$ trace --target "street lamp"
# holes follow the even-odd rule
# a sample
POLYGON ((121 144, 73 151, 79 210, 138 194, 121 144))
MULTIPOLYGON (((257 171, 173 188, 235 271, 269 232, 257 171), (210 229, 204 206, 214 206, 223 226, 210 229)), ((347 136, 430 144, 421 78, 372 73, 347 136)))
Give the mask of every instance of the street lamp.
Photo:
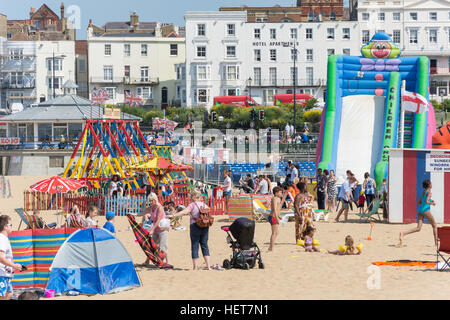
POLYGON ((62 59, 66 57, 66 55, 55 56, 55 54, 53 50, 52 67, 52 71, 53 71, 52 76, 52 80, 53 96, 53 100, 55 97, 55 58, 60 58, 62 59))
POLYGON ((292 47, 290 44, 283 44, 284 48, 285 47, 293 48, 294 54, 293 64, 294 68, 293 73, 293 112, 293 122, 294 130, 293 134, 295 137, 296 129, 296 84, 297 76, 296 67, 296 63, 298 51, 296 47, 296 39, 294 39, 292 47))
POLYGON ((249 94, 250 99, 252 95, 251 94, 251 89, 252 79, 250 76, 247 81, 248 82, 249 94))

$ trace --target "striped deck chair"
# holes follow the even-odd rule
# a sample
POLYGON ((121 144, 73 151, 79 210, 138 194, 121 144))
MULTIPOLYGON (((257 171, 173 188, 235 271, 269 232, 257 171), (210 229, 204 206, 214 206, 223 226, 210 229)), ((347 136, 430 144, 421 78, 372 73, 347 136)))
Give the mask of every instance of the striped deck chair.
POLYGON ((314 209, 313 211, 314 217, 314 221, 319 221, 321 217, 324 221, 328 221, 329 215, 329 210, 319 209, 314 209))
POLYGON ((20 230, 20 229, 22 222, 26 225, 27 228, 25 229, 40 229, 39 225, 36 220, 34 216, 35 215, 31 215, 26 212, 21 208, 16 208, 15 210, 18 214, 21 219, 18 230, 20 230))
POLYGON ((235 195, 230 198, 228 202, 228 216, 229 220, 234 220, 240 218, 256 219, 253 212, 253 207, 251 195, 235 195))
POLYGON ((18 290, 33 289, 40 289, 45 290, 50 273, 49 269, 60 247, 71 234, 78 229, 72 228, 60 228, 58 229, 33 229, 18 231, 13 231, 9 236, 13 253, 14 263, 18 263, 26 266, 27 270, 19 273, 15 273, 12 282, 13 288, 18 290))
POLYGON ((76 229, 83 228, 84 226, 83 221, 79 221, 81 220, 75 215, 76 214, 70 213, 67 216, 67 226, 70 228, 78 228, 76 229))

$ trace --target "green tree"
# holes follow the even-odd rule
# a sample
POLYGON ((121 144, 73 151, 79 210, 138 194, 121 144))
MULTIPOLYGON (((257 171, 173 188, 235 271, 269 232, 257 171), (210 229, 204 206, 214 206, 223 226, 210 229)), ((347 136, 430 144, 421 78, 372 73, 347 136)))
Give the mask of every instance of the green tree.
POLYGON ((149 111, 143 116, 143 123, 146 125, 152 125, 153 118, 163 118, 164 116, 163 111, 162 111, 158 109, 154 109, 149 111))
POLYGON ((450 111, 450 99, 444 99, 442 103, 441 104, 442 109, 446 111, 450 111))
POLYGON ((322 111, 320 110, 309 110, 311 111, 306 111, 303 116, 303 119, 305 122, 316 123, 321 121, 321 117, 322 111))
POLYGON ((437 111, 441 109, 441 105, 437 100, 433 99, 431 100, 430 101, 430 102, 435 110, 437 111))

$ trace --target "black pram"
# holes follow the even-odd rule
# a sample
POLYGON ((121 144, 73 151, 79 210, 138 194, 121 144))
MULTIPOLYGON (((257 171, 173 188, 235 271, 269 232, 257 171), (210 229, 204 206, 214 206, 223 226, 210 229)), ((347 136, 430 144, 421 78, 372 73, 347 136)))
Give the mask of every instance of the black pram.
POLYGON ((248 270, 256 265, 256 261, 258 260, 258 266, 260 269, 264 269, 264 265, 262 261, 260 249, 255 242, 253 242, 255 227, 255 221, 245 218, 238 218, 229 226, 222 227, 222 230, 226 231, 228 235, 227 238, 227 243, 230 243, 233 252, 230 260, 226 259, 223 262, 223 268, 227 269, 236 268, 240 268, 248 270))

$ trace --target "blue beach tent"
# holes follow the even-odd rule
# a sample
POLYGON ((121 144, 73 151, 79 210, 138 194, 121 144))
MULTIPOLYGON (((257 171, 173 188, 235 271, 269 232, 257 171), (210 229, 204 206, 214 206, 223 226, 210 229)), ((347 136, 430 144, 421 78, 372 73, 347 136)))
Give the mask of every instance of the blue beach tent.
POLYGON ((74 291, 83 294, 103 294, 121 291, 141 286, 133 263, 127 251, 120 241, 110 232, 102 228, 89 228, 87 229, 79 230, 72 234, 63 244, 55 257, 51 266, 49 280, 47 284, 47 290, 55 290, 55 294, 62 294, 70 291, 74 291))

